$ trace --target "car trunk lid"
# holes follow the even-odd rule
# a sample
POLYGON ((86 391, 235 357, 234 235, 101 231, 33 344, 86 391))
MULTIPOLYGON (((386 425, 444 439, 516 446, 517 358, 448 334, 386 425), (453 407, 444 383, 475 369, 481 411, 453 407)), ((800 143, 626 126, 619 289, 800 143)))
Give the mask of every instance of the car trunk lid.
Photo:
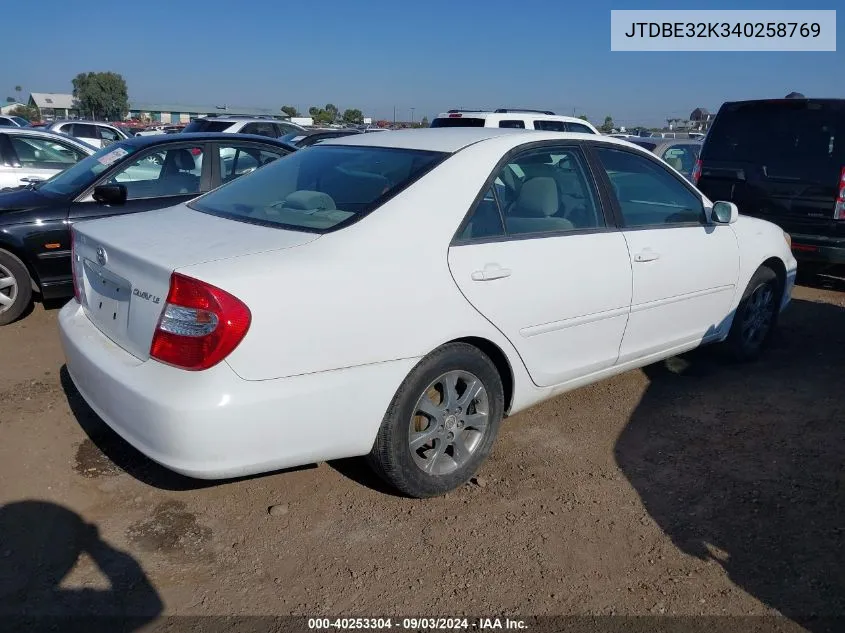
POLYGON ((74 227, 74 280, 86 315, 106 336, 133 355, 142 360, 149 358, 150 345, 169 292, 171 274, 178 269, 195 264, 299 246, 319 238, 317 234, 279 229, 209 215, 181 205, 173 208, 80 223, 74 227))

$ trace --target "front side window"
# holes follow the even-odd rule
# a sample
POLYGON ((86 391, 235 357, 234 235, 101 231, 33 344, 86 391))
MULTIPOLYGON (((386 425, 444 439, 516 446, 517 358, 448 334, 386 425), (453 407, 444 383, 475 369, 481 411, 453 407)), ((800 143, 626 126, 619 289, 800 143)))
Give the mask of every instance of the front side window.
POLYGON ((224 132, 234 124, 232 122, 211 120, 207 119, 195 119, 188 124, 182 131, 186 133, 205 132, 211 133, 214 132, 224 132))
POLYGON ((127 188, 127 200, 154 198, 183 195, 200 194, 203 150, 200 146, 161 149, 148 153, 130 162, 107 179, 109 184, 122 184, 127 188))
POLYGON ((581 151, 574 147, 551 147, 531 150, 517 155, 495 175, 493 187, 473 211, 465 228, 460 235, 460 239, 480 239, 496 235, 493 208, 497 209, 504 221, 504 231, 507 235, 544 234, 604 228, 605 222, 592 179, 581 151))
POLYGON ((118 133, 110 128, 98 126, 100 136, 104 142, 104 144, 108 144, 116 142, 121 139, 118 133))
POLYGON ((9 139, 21 165, 25 167, 36 169, 48 169, 63 170, 84 158, 85 154, 67 145, 61 144, 51 140, 28 136, 11 135, 9 139))
POLYGON ((705 223, 702 199, 696 195, 663 166, 645 157, 639 156, 631 152, 603 147, 598 147, 596 152, 608 176, 621 211, 625 227, 659 226, 668 224, 691 223, 705 223))
POLYGON ((506 128, 525 129, 525 122, 521 120, 502 120, 499 124, 499 128, 506 128))
POLYGON ((220 171, 222 183, 226 183, 236 178, 253 171, 260 167, 270 163, 284 155, 282 151, 272 151, 248 145, 231 145, 220 147, 220 171))
POLYGON ((442 161, 448 154, 420 150, 330 145, 317 145, 298 151, 251 174, 222 186, 190 204, 196 210, 233 219, 298 230, 324 232, 347 225, 368 214, 442 161))

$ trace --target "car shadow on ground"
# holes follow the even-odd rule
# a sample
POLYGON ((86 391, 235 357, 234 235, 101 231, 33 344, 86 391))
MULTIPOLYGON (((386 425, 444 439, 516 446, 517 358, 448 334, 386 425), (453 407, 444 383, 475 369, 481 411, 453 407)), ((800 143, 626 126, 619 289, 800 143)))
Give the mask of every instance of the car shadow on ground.
POLYGON ((50 502, 28 500, 8 504, 0 508, 0 620, 3 630, 14 631, 136 631, 160 615, 164 605, 158 594, 138 562, 128 553, 118 550, 102 539, 96 526, 87 523, 72 510, 50 502), (65 586, 65 579, 77 565, 83 554, 108 582, 108 589, 86 587, 65 586))
POLYGON ((645 369, 651 382, 615 446, 615 459, 655 521, 683 552, 700 558, 718 561, 732 581, 746 592, 813 632, 841 630, 845 614, 845 399, 842 395, 845 372, 845 308, 797 299, 781 319, 781 329, 762 358, 754 363, 734 365, 722 363, 715 349, 706 348, 645 369))
POLYGON ((60 381, 72 413, 92 444, 97 453, 92 460, 96 462, 100 454, 117 467, 143 483, 163 490, 176 491, 196 490, 270 475, 316 468, 316 463, 289 469, 244 477, 221 480, 201 480, 175 473, 147 457, 128 443, 107 425, 89 406, 76 388, 65 366, 61 366, 60 381))

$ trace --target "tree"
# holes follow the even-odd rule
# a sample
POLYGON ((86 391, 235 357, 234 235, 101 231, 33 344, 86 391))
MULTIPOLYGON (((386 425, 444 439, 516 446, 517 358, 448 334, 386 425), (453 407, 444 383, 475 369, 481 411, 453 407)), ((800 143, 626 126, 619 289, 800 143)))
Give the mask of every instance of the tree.
POLYGON ((311 106, 309 109, 309 115, 312 117, 316 118, 319 113, 319 109, 315 106, 311 106))
POLYGON ((282 107, 281 106, 281 111, 285 114, 290 117, 298 117, 299 113, 296 108, 292 106, 287 105, 282 107))
POLYGON ((12 109, 9 113, 10 116, 18 116, 26 119, 30 122, 39 120, 38 112, 36 108, 28 105, 19 105, 12 109))
POLYGON ((614 128, 614 123, 612 117, 608 115, 606 116, 603 124, 599 127, 599 131, 603 133, 610 133, 614 128))
POLYGON ((129 108, 127 87, 124 78, 119 74, 111 72, 89 72, 79 74, 72 80, 73 88, 73 94, 82 110, 86 114, 90 113, 94 118, 102 117, 108 120, 120 120, 124 118, 129 108))
POLYGON ((578 118, 585 121, 589 121, 588 117, 584 114, 582 114, 578 116, 578 118))
POLYGON ((353 124, 363 124, 363 115, 361 110, 357 109, 346 109, 342 116, 344 123, 353 124))

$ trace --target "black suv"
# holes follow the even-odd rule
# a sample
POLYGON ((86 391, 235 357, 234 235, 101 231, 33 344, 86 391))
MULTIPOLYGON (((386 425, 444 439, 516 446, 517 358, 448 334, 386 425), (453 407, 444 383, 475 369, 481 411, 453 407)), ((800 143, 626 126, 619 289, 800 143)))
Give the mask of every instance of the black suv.
POLYGON ((743 214, 762 218, 777 224, 790 234, 795 257, 813 269, 832 264, 845 264, 845 99, 785 98, 787 99, 728 102, 722 105, 704 143, 693 177, 699 187, 711 200, 732 200, 743 214))

